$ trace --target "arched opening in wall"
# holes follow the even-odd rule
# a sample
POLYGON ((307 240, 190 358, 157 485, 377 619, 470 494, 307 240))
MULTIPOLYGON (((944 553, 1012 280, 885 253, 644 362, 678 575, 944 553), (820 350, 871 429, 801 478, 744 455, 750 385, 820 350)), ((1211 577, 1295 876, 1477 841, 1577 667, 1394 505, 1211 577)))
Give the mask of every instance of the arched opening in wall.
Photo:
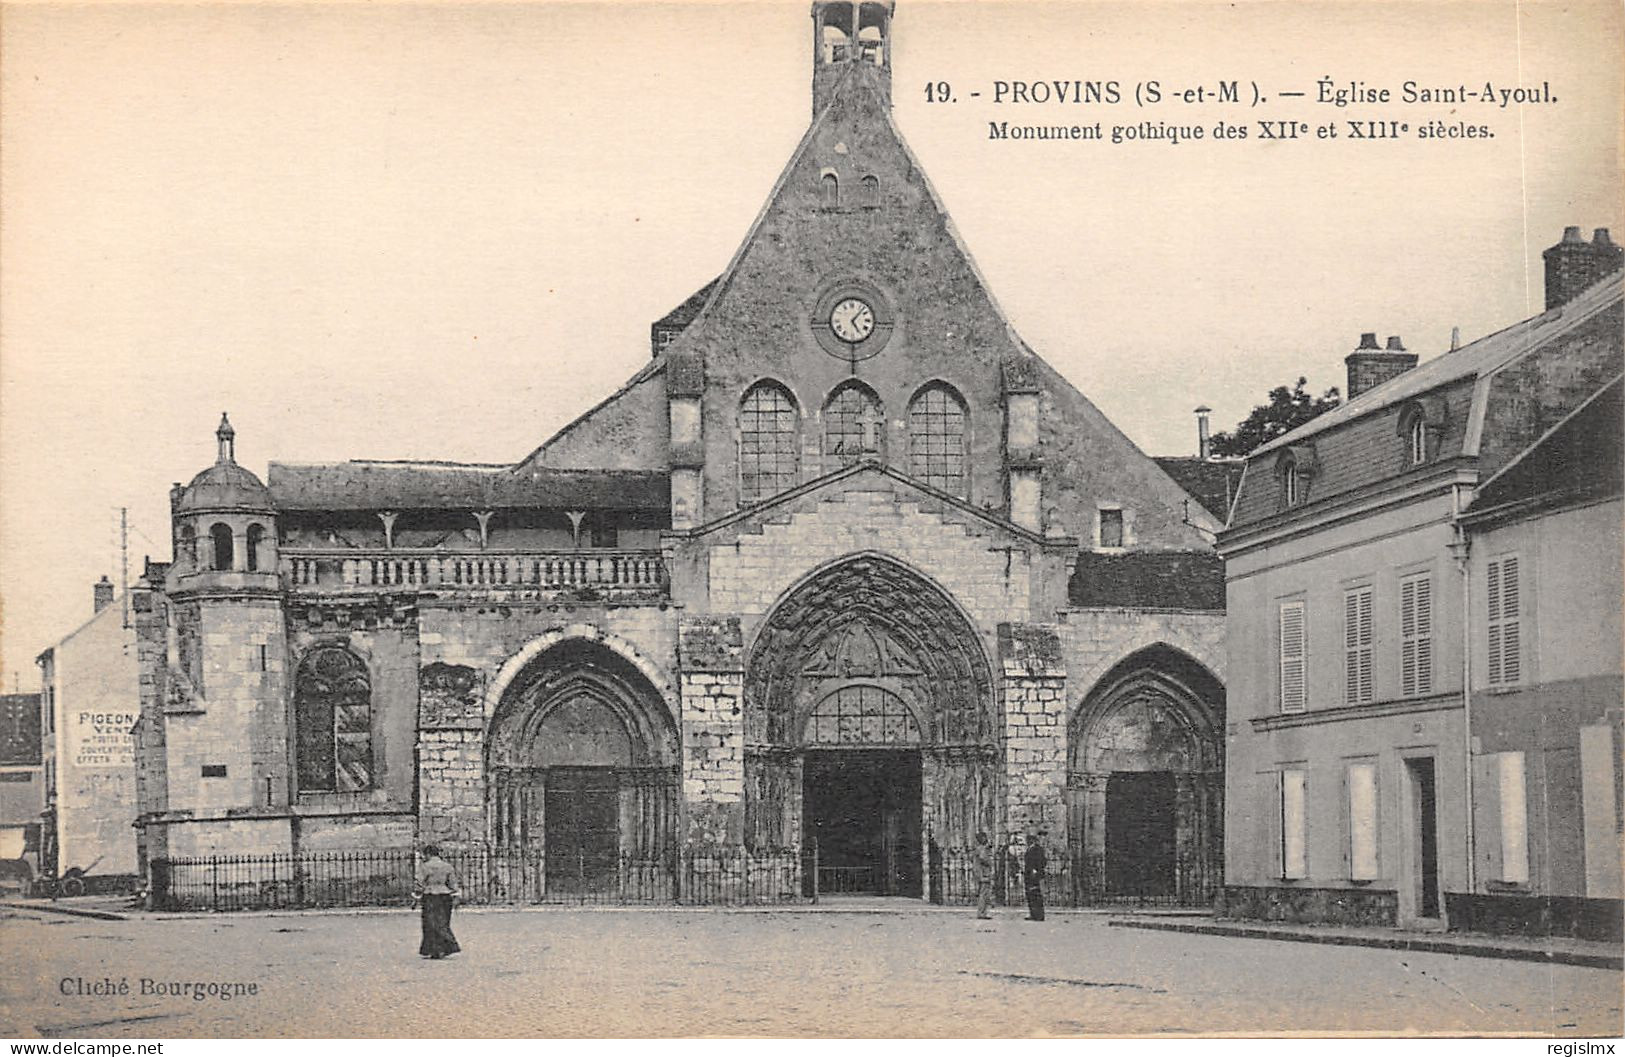
POLYGON ((864 457, 885 459, 885 416, 879 397, 869 387, 858 381, 848 381, 835 389, 824 408, 824 450, 827 470, 851 464, 864 457))
POLYGON ((845 4, 830 4, 821 8, 819 13, 820 61, 824 64, 847 62, 850 58, 854 28, 852 24, 852 11, 850 6, 845 4))
POLYGON ((840 206, 839 176, 831 170, 826 170, 820 175, 819 188, 819 204, 826 208, 834 208, 840 206))
POLYGON ((860 59, 878 66, 886 66, 885 45, 887 12, 885 5, 874 3, 866 3, 861 6, 857 41, 858 55, 860 59))
POLYGON ((925 483, 961 498, 968 497, 968 479, 966 471, 966 453, 967 415, 964 401, 954 389, 944 383, 937 382, 924 387, 914 396, 909 408, 910 473, 925 483))
POLYGON ((296 669, 294 698, 296 771, 299 792, 362 792, 372 787, 374 778, 370 676, 366 662, 347 648, 339 645, 319 645, 305 654, 296 669))
POLYGON ((751 645, 745 676, 745 839, 754 852, 799 851, 804 892, 811 892, 815 845, 819 892, 917 896, 941 891, 940 865, 946 852, 968 851, 978 831, 996 832, 1001 774, 996 749, 1000 720, 987 659, 975 630, 943 590, 895 561, 875 555, 857 555, 816 573, 778 601, 751 645))
POLYGON ((195 527, 188 523, 181 526, 178 533, 176 560, 181 564, 184 570, 189 571, 195 570, 198 558, 197 553, 197 536, 195 527))
POLYGON ((257 571, 269 569, 266 547, 267 530, 261 525, 256 523, 249 526, 245 538, 245 558, 247 571, 257 571))
POLYGON ((231 527, 223 523, 215 523, 209 530, 211 542, 211 569, 218 571, 228 571, 234 568, 234 545, 231 527))
POLYGON ((861 183, 860 201, 862 206, 869 208, 879 207, 880 203, 880 184, 878 178, 873 175, 867 175, 862 178, 861 183))
POLYGON ((1084 903, 1124 902, 1206 906, 1222 880, 1224 690, 1212 673, 1188 655, 1163 643, 1138 651, 1117 664, 1091 689, 1069 724, 1068 838, 1077 898, 1084 903))
POLYGON ((796 484, 799 477, 799 412, 791 394, 782 385, 769 381, 758 383, 747 392, 740 406, 739 440, 740 490, 742 504, 750 504, 775 495, 796 484))
POLYGON ((672 717, 661 695, 634 664, 601 643, 576 639, 563 641, 535 657, 506 689, 491 721, 486 744, 487 822, 504 888, 511 897, 534 900, 605 895, 667 900, 675 895, 675 843, 677 835, 678 740, 672 717))

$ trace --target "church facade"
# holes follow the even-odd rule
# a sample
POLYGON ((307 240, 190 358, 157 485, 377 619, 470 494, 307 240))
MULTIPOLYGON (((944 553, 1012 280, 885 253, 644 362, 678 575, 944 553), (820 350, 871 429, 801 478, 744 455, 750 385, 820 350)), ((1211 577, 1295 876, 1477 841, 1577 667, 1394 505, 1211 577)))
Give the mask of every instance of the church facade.
POLYGON ((622 387, 514 464, 350 462, 271 465, 264 483, 236 463, 234 430, 222 419, 215 464, 172 492, 175 560, 153 567, 133 598, 142 658, 141 837, 143 862, 411 848, 427 842, 531 857, 545 887, 585 883, 630 861, 658 871, 708 856, 788 857, 790 887, 807 890, 813 845, 822 886, 922 898, 936 886, 933 870, 985 834, 1043 841, 1072 891, 1205 899, 1221 863, 1224 722, 1223 575, 1211 542, 1223 519, 1186 492, 1013 332, 890 116, 892 4, 830 2, 812 6, 813 120, 725 271, 651 330, 652 359, 622 387))

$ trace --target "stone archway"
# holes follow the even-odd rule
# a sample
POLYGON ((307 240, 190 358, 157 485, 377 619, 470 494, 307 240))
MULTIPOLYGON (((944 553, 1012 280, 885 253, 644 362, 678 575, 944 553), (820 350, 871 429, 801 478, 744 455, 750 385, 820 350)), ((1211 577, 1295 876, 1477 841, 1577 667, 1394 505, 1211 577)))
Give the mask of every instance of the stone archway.
POLYGON ((845 558, 813 574, 784 595, 769 613, 749 650, 745 678, 745 841, 753 851, 810 850, 815 836, 821 843, 820 878, 840 882, 839 870, 851 870, 854 890, 923 895, 929 847, 969 848, 978 830, 997 831, 1001 783, 996 746, 1001 724, 987 656, 973 626, 947 594, 925 577, 888 557, 864 554, 845 558))
POLYGON ((1069 723, 1068 808, 1069 853, 1081 902, 1118 900, 1205 904, 1222 877, 1224 690, 1216 678, 1198 662, 1174 648, 1161 644, 1138 651, 1114 666, 1082 702, 1069 723))
POLYGON ((522 897, 597 892, 632 881, 658 897, 670 883, 677 834, 678 744, 676 729, 662 696, 641 668, 601 642, 570 637, 554 642, 530 656, 504 685, 487 730, 485 752, 490 840, 499 860, 509 867, 511 894, 522 897))

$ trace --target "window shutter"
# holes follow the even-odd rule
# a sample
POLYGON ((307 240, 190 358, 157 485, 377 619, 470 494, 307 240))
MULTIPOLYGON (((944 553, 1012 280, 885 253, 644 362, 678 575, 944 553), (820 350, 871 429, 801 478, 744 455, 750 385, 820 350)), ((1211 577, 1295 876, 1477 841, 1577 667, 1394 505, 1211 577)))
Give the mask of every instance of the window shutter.
POLYGON ((1372 590, 1368 587, 1348 591, 1345 596, 1345 665, 1346 683, 1345 700, 1347 704, 1369 703, 1373 697, 1373 677, 1371 651, 1372 633, 1372 590))
POLYGON ((1305 604, 1300 601, 1281 604, 1280 609, 1280 704, 1282 713, 1302 712, 1306 705, 1305 604))
POLYGON ((1521 677, 1520 590, 1518 557, 1513 554, 1488 563, 1486 573, 1488 655, 1487 660, 1487 682, 1491 685, 1506 685, 1518 682, 1521 677))
POLYGON ((1431 578, 1427 575, 1406 580, 1401 582, 1401 689, 1404 696, 1424 695, 1431 692, 1432 659, 1431 648, 1431 578))
POLYGON ((1497 754, 1501 841, 1501 880, 1510 883, 1528 883, 1529 877, 1527 826, 1527 800, 1524 752, 1503 752, 1497 754))
POLYGON ((1350 835, 1350 878, 1356 880, 1373 880, 1379 876, 1378 859, 1378 803, 1376 785, 1376 768, 1373 763, 1352 764, 1348 770, 1348 780, 1350 835))
POLYGON ((1502 594, 1502 663, 1503 681, 1509 684, 1518 682, 1521 677, 1520 634, 1520 590, 1518 557, 1508 556, 1502 560, 1501 586, 1502 594))
POLYGON ((1280 800, 1281 814, 1281 877, 1288 879, 1299 879, 1307 877, 1305 808, 1306 790, 1305 773, 1301 770, 1286 770, 1281 772, 1280 800))

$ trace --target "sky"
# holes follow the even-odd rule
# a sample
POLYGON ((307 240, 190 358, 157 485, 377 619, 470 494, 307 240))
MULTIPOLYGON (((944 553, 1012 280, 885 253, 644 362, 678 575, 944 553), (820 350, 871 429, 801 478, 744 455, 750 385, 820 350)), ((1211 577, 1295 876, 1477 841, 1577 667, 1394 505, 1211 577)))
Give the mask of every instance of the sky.
MULTIPOLYGON (((381 457, 514 462, 646 363, 649 325, 724 269, 811 118, 808 3, 5 4, 0 27, 0 668, 5 690, 38 688, 34 656, 88 619, 94 580, 119 577, 119 508, 128 508, 130 574, 169 556, 167 490, 212 463, 219 413, 231 412, 240 462, 263 476, 267 462, 381 457)), ((1015 329, 1151 455, 1194 453, 1196 405, 1212 406, 1215 429, 1230 428, 1271 388, 1305 375, 1314 391, 1344 384, 1342 360, 1365 330, 1397 335, 1424 359, 1542 309, 1541 252, 1570 224, 1625 232, 1621 194, 1621 11, 1618 4, 1478 2, 1008 3, 901 1, 894 24, 894 115, 1015 329), (1473 103, 1337 106, 1315 102, 1319 78, 1371 87, 1548 84, 1557 101, 1509 107, 1473 103), (1194 142, 990 142, 990 123, 1246 125, 1249 139, 1194 142), (1260 141, 1257 120, 1326 124, 1361 119, 1482 124, 1494 138, 1260 141), (994 103, 997 81, 1118 80, 1127 99, 1116 106, 994 103), (1137 83, 1184 88, 1231 80, 1268 98, 1257 106, 1131 102, 1137 83), (928 103, 924 86, 947 81, 957 101, 928 103)))

